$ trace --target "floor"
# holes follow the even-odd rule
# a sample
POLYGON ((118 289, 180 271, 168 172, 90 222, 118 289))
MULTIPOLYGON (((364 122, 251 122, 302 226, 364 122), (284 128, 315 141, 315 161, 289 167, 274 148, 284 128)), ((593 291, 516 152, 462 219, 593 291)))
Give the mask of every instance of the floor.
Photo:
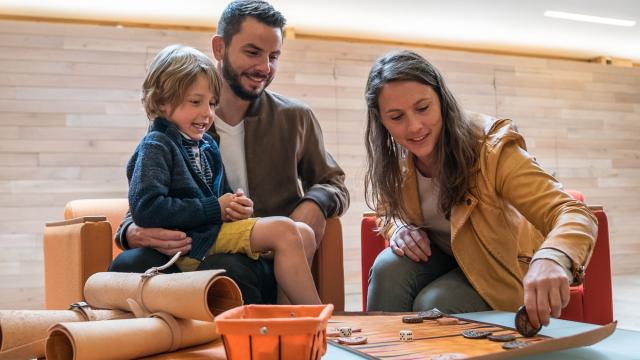
POLYGON ((618 328, 640 331, 640 274, 626 274, 624 275, 617 275, 613 277, 614 319, 618 320, 618 328))
MULTIPOLYGON (((618 328, 631 330, 640 331, 640 274, 625 274, 613 276, 614 317, 618 322, 618 328)), ((345 308, 349 311, 361 311, 362 305, 360 292, 349 292, 347 288, 345 308)))

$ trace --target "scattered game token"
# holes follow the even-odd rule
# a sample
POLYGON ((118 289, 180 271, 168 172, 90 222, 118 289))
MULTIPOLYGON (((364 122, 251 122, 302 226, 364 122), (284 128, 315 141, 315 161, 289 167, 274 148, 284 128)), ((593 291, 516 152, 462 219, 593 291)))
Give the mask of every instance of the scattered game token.
POLYGON ((507 342, 502 345, 502 348, 509 350, 522 348, 527 346, 530 345, 530 342, 520 341, 510 341, 512 342, 507 342))
POLYGON ((439 354, 429 357, 429 360, 449 360, 464 359, 468 357, 464 354, 460 353, 442 353, 444 354, 439 354))
POLYGON ((474 339, 481 339, 486 338, 493 333, 489 332, 491 331, 473 330, 464 330, 462 334, 465 338, 474 339))
POLYGON ((367 337, 363 336, 358 336, 356 337, 340 337, 336 340, 341 344, 348 345, 358 345, 367 343, 367 337))
POLYGON ((423 318, 419 316, 403 316, 402 321, 404 323, 421 323, 423 322, 423 318))
POLYGON ((515 336, 510 334, 498 335, 493 335, 493 334, 486 337, 490 340, 496 342, 508 342, 513 341, 515 340, 515 336))
POLYGON ((542 325, 536 328, 531 325, 525 306, 521 306, 517 312, 515 318, 515 325, 516 329, 519 333, 525 337, 532 337, 536 335, 541 329, 542 325))
POLYGON ((341 337, 350 337, 352 334, 352 328, 350 327, 340 327, 337 329, 341 337))
POLYGON ((435 308, 427 311, 418 312, 417 316, 418 316, 425 320, 432 320, 443 317, 444 315, 442 312, 435 308))
POLYGON ((456 325, 460 324, 460 320, 456 318, 442 317, 443 318, 439 318, 435 321, 437 321, 439 325, 456 325))

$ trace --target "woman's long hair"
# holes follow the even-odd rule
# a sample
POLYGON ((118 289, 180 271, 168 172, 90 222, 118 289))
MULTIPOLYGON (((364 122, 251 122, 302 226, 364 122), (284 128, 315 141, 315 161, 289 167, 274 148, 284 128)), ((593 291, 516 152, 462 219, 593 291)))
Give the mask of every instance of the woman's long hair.
POLYGON ((401 163, 404 156, 412 156, 394 140, 382 123, 379 108, 379 94, 386 83, 398 81, 414 81, 431 87, 439 97, 442 121, 442 129, 435 148, 436 155, 434 178, 439 189, 438 207, 448 220, 453 206, 463 201, 465 195, 470 189, 479 154, 479 137, 463 114, 456 100, 437 69, 419 54, 411 51, 391 52, 378 59, 373 65, 368 78, 365 94, 368 110, 368 118, 365 136, 365 142, 367 153, 367 171, 365 177, 365 199, 368 206, 384 217, 384 225, 388 225, 392 219, 399 219, 408 224, 407 209, 403 199, 402 188, 403 178, 401 163))

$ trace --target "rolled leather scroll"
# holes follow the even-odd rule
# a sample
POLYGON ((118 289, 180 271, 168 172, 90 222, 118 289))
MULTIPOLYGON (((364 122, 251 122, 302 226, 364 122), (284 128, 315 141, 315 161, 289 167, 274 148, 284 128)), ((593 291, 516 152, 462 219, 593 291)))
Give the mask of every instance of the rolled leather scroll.
POLYGON ((132 359, 175 350, 210 342, 219 337, 216 331, 214 323, 194 320, 176 319, 167 314, 153 314, 152 317, 98 322, 72 323, 63 323, 53 326, 49 331, 49 336, 46 343, 46 356, 48 360, 74 360, 78 359, 107 360, 132 359))
POLYGON ((6 310, 0 311, 0 360, 7 360, 28 359, 44 357, 45 351, 45 341, 47 337, 49 327, 60 322, 70 323, 75 322, 82 322, 90 320, 103 320, 132 318, 133 314, 116 310, 92 310, 79 308, 75 310, 6 310))
POLYGON ((241 292, 233 280, 227 277, 218 275, 225 270, 207 270, 169 274, 161 274, 145 278, 141 274, 108 272, 97 273, 91 276, 85 284, 84 293, 86 302, 95 308, 118 309, 128 311, 132 310, 127 300, 132 298, 148 313, 166 312, 178 318, 208 321, 213 321, 215 316, 227 310, 243 304, 241 292))

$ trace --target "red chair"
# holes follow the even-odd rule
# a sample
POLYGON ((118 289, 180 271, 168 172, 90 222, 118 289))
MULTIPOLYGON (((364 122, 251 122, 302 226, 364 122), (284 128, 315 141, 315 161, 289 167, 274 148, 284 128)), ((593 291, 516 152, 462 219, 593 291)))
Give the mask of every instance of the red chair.
MULTIPOLYGON (((612 291, 608 223, 606 215, 601 206, 590 206, 598 221, 598 234, 593 254, 586 270, 583 284, 570 288, 570 303, 562 312, 561 319, 604 325, 613 321, 612 291)), ((361 245, 363 310, 366 312, 369 272, 377 255, 389 245, 386 240, 375 232, 377 226, 375 213, 364 213, 361 223, 361 245)), ((566 190, 576 199, 584 202, 584 197, 579 191, 566 190)))

